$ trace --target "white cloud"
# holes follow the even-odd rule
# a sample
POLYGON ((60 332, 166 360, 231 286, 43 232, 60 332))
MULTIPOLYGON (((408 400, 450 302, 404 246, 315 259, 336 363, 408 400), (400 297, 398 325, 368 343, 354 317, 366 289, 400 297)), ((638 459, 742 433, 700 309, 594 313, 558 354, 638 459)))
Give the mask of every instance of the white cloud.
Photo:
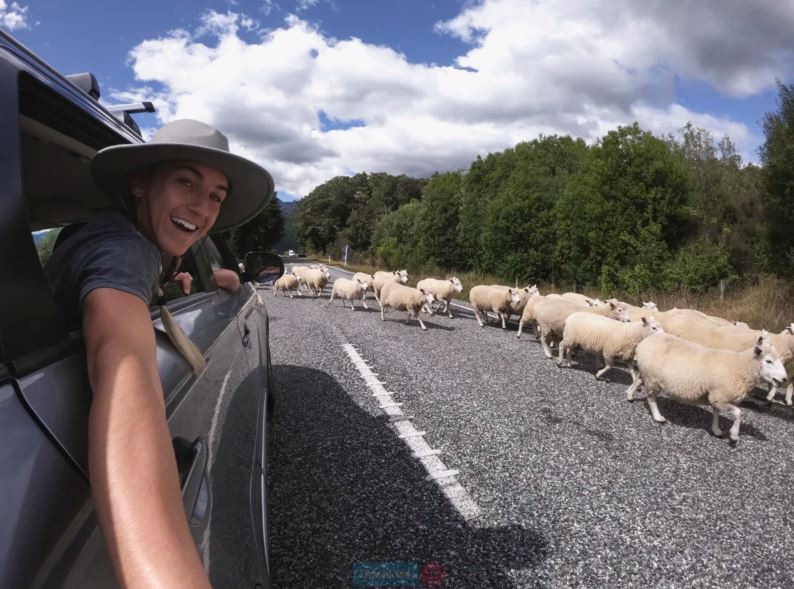
POLYGON ((206 12, 197 31, 176 30, 139 44, 130 52, 130 63, 141 86, 116 95, 127 100, 154 100, 162 122, 181 117, 198 118, 216 125, 229 135, 234 149, 268 166, 280 189, 302 195, 333 176, 357 171, 420 174, 466 167, 476 155, 500 150, 541 134, 569 134, 593 141, 618 125, 638 120, 643 127, 659 134, 674 132, 688 122, 711 130, 717 138, 728 133, 745 156, 754 159, 758 132, 731 118, 691 111, 675 102, 675 75, 703 81, 725 92, 746 95, 773 85, 775 76, 787 78, 794 53, 794 37, 781 32, 794 29, 794 11, 765 0, 712 2, 712 9, 656 0, 642 4, 621 0, 606 4, 582 0, 552 1, 488 0, 465 7, 457 17, 436 25, 436 30, 468 41, 472 47, 452 67, 411 63, 402 53, 353 38, 339 40, 327 37, 298 16, 288 16, 282 27, 261 33, 261 40, 252 44, 240 38, 238 28, 255 26, 252 18, 232 13, 206 12), (320 110, 334 122, 359 121, 364 125, 330 130, 322 129, 320 110))
POLYGON ((9 5, 5 0, 0 0, 0 27, 11 31, 31 28, 27 22, 27 6, 20 6, 17 2, 13 2, 9 5))

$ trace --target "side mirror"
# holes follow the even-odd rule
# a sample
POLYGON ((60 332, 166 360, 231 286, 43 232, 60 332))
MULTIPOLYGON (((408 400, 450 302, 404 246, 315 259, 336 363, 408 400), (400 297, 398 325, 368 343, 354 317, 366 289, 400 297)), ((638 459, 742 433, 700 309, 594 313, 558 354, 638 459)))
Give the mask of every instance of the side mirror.
POLYGON ((284 274, 285 269, 284 264, 280 256, 267 252, 248 252, 245 257, 245 267, 246 271, 244 275, 245 280, 261 284, 273 282, 284 274))

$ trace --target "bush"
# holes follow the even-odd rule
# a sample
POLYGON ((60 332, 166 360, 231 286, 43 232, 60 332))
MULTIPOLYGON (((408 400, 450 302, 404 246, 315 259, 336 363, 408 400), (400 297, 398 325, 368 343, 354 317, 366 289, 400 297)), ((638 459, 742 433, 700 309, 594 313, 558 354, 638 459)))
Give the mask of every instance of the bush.
POLYGON ((732 281, 738 278, 736 273, 730 264, 728 252, 722 248, 705 240, 697 240, 686 245, 677 252, 675 258, 665 266, 663 278, 663 287, 668 290, 684 289, 697 293, 703 293, 710 288, 716 286, 721 279, 732 281))

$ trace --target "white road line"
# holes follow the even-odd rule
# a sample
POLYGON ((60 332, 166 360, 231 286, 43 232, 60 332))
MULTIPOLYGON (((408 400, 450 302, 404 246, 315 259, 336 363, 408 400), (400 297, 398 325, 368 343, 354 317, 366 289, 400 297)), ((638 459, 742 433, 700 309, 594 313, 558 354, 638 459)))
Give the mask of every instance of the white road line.
POLYGON ((440 450, 431 448, 423 436, 427 433, 417 430, 411 422, 411 416, 406 416, 400 407, 402 403, 390 403, 392 394, 383 387, 383 382, 377 379, 368 365, 351 344, 344 344, 343 347, 363 379, 380 403, 380 407, 390 418, 390 424, 397 434, 412 451, 412 456, 420 461, 429 475, 425 479, 434 481, 464 519, 472 519, 478 515, 479 508, 465 489, 455 478, 459 471, 447 468, 439 457, 440 450))

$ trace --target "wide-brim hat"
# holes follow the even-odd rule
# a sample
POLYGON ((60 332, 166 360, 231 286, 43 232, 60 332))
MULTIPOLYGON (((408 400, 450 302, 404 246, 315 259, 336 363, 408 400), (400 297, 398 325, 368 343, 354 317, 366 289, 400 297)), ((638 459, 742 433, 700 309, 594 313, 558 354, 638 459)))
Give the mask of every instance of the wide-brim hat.
POLYGON ((260 213, 273 196, 274 183, 269 171, 246 158, 230 153, 228 139, 220 131, 206 124, 190 119, 181 119, 166 124, 156 132, 148 143, 116 145, 101 150, 94 155, 91 164, 91 173, 95 182, 102 192, 114 198, 122 198, 129 186, 133 173, 145 167, 169 161, 193 161, 213 167, 224 174, 228 178, 230 190, 221 207, 220 213, 211 230, 216 231, 230 229, 245 223, 260 213))

